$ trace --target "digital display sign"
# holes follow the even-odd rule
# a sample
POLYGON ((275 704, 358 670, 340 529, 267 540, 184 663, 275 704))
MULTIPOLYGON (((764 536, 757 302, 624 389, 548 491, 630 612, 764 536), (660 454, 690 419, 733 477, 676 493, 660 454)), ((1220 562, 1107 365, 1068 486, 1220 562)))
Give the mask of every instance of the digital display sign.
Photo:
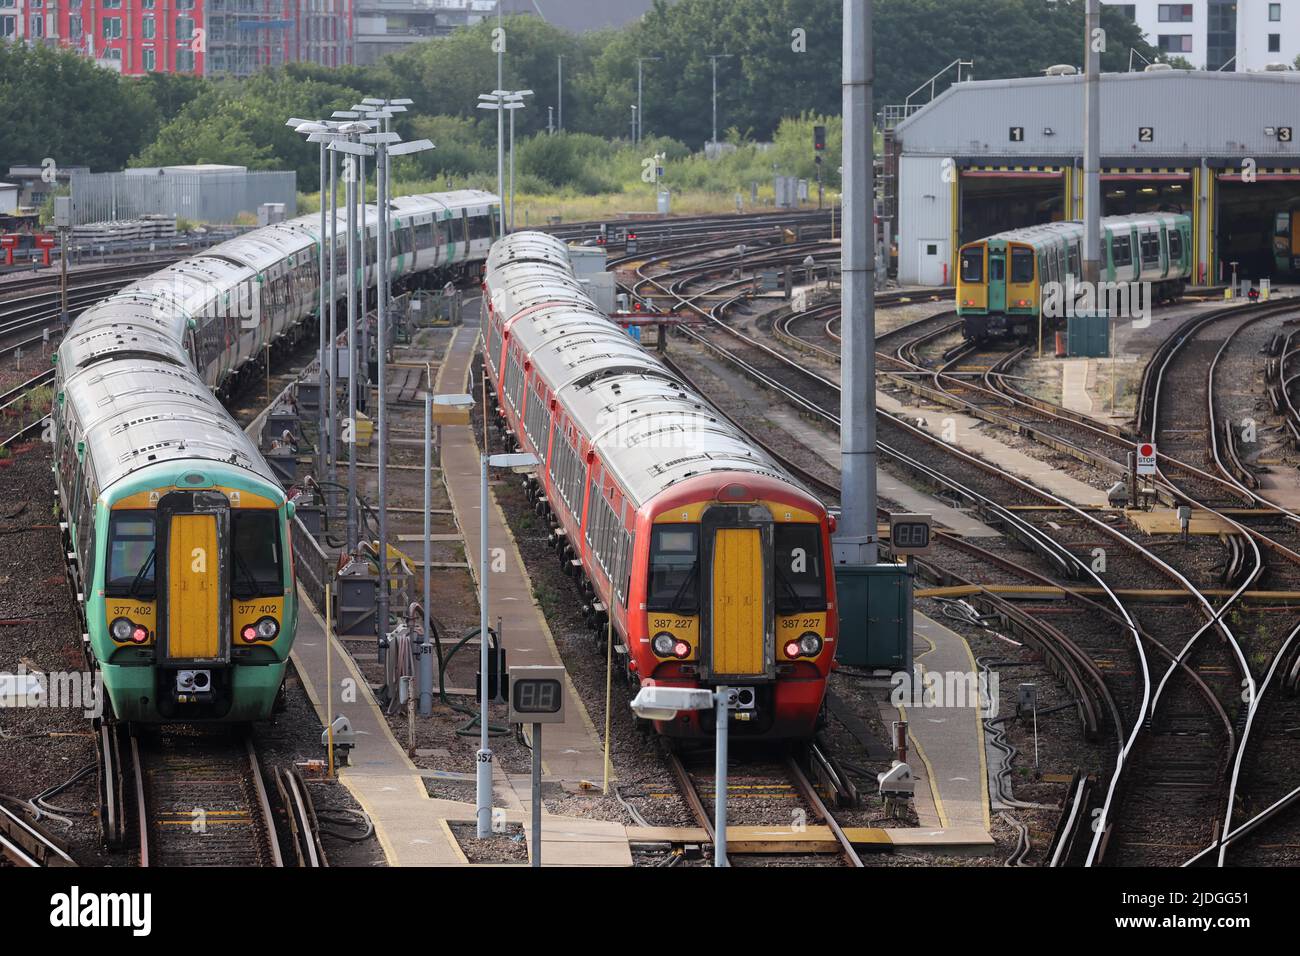
POLYGON ((892 514, 890 520, 890 544, 892 552, 896 555, 912 555, 925 553, 930 551, 932 519, 930 515, 916 514, 892 514))
POLYGON ((526 665, 509 667, 510 706, 509 723, 516 724, 564 723, 564 668, 551 665, 526 665))

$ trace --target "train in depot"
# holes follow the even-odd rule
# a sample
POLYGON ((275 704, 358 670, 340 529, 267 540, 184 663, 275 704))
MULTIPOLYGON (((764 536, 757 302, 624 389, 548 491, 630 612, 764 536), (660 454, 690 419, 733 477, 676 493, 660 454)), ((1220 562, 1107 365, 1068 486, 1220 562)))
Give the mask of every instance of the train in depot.
MULTIPOLYGON (((819 727, 838 631, 830 542, 832 520, 823 504, 709 404, 597 309, 573 275, 564 243, 545 234, 524 231, 498 241, 489 256, 485 277, 485 364, 497 421, 517 447, 536 456, 540 464, 526 482, 538 512, 551 520, 551 541, 564 567, 581 580, 589 622, 600 632, 612 625, 622 669, 634 686, 737 687, 739 704, 732 733, 762 739, 809 739, 819 727)), ((683 713, 655 727, 668 737, 689 738, 713 733, 712 710, 683 713)))
POLYGON ((1296 199, 1276 210, 1273 232, 1273 263, 1276 275, 1280 278, 1291 278, 1300 277, 1300 199, 1296 199))
MULTIPOLYGON (((1040 326, 1049 331, 1061 326, 1059 315, 1044 315, 1045 289, 1053 282, 1063 288, 1082 279, 1083 222, 1075 220, 1037 225, 1001 233, 960 246, 958 258, 956 300, 965 338, 976 342, 997 337, 1032 338, 1040 326)), ((1191 219, 1186 214, 1156 212, 1102 218, 1101 282, 1114 284, 1151 283, 1152 302, 1176 301, 1183 293, 1193 274, 1191 219)))
MULTIPOLYGON (((289 524, 294 508, 257 448, 230 417, 222 403, 261 359, 266 347, 304 336, 318 308, 320 219, 310 215, 247 233, 134 283, 87 309, 70 327, 56 354, 55 401, 51 416, 57 507, 65 537, 69 575, 81 610, 87 656, 101 675, 112 717, 137 722, 247 722, 270 718, 279 697, 298 618, 289 524)), ((396 198, 391 204, 391 269, 401 282, 477 274, 500 227, 500 204, 492 194, 463 191, 396 198)), ((379 210, 369 205, 364 216, 370 268, 356 268, 362 289, 373 285, 379 210)), ((346 277, 345 227, 340 215, 337 276, 346 277)))

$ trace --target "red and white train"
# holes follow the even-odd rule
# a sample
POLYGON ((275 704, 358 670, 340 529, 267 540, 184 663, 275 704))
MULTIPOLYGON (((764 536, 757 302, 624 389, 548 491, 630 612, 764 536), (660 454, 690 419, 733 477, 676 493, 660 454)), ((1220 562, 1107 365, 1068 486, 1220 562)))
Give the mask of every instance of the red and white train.
MULTIPOLYGON (((494 244, 485 271, 485 357, 499 421, 522 450, 535 454, 542 462, 529 486, 540 513, 549 516, 562 562, 583 582, 593 626, 605 628, 611 615, 625 672, 633 683, 689 687, 728 685, 740 690, 732 733, 759 738, 807 739, 819 725, 838 629, 830 545, 831 521, 824 506, 716 410, 597 309, 574 276, 564 243, 545 234, 523 231, 494 244)), ((712 711, 701 711, 656 724, 659 732, 676 738, 713 734, 712 711)))

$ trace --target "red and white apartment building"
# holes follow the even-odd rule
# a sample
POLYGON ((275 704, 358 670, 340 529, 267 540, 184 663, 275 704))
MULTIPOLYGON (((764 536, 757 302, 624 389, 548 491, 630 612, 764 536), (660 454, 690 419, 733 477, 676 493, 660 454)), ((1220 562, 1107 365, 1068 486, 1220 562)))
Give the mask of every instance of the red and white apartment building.
POLYGON ((288 62, 313 62, 333 67, 354 62, 353 0, 0 0, 0 39, 70 48, 128 76, 153 72, 243 76, 288 62))

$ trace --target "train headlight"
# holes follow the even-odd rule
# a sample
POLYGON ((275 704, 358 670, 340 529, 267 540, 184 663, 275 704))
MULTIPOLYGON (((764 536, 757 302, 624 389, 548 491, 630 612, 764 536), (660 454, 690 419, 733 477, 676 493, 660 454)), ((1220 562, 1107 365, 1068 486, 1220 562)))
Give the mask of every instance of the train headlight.
POLYGON ((271 640, 276 637, 279 631, 279 624, 275 619, 268 617, 264 617, 257 622, 256 627, 258 638, 262 640, 271 640))
POLYGON ((806 632, 800 638, 799 643, 800 649, 804 656, 813 657, 817 656, 821 652, 823 645, 823 641, 820 635, 814 632, 806 632))
POLYGON ((114 640, 121 642, 125 642, 131 640, 134 628, 133 623, 128 619, 124 617, 120 617, 113 620, 110 625, 110 631, 114 640))
POLYGON ((652 643, 652 649, 657 656, 664 657, 673 656, 674 652, 675 639, 673 635, 667 632, 660 632, 654 636, 652 643))

